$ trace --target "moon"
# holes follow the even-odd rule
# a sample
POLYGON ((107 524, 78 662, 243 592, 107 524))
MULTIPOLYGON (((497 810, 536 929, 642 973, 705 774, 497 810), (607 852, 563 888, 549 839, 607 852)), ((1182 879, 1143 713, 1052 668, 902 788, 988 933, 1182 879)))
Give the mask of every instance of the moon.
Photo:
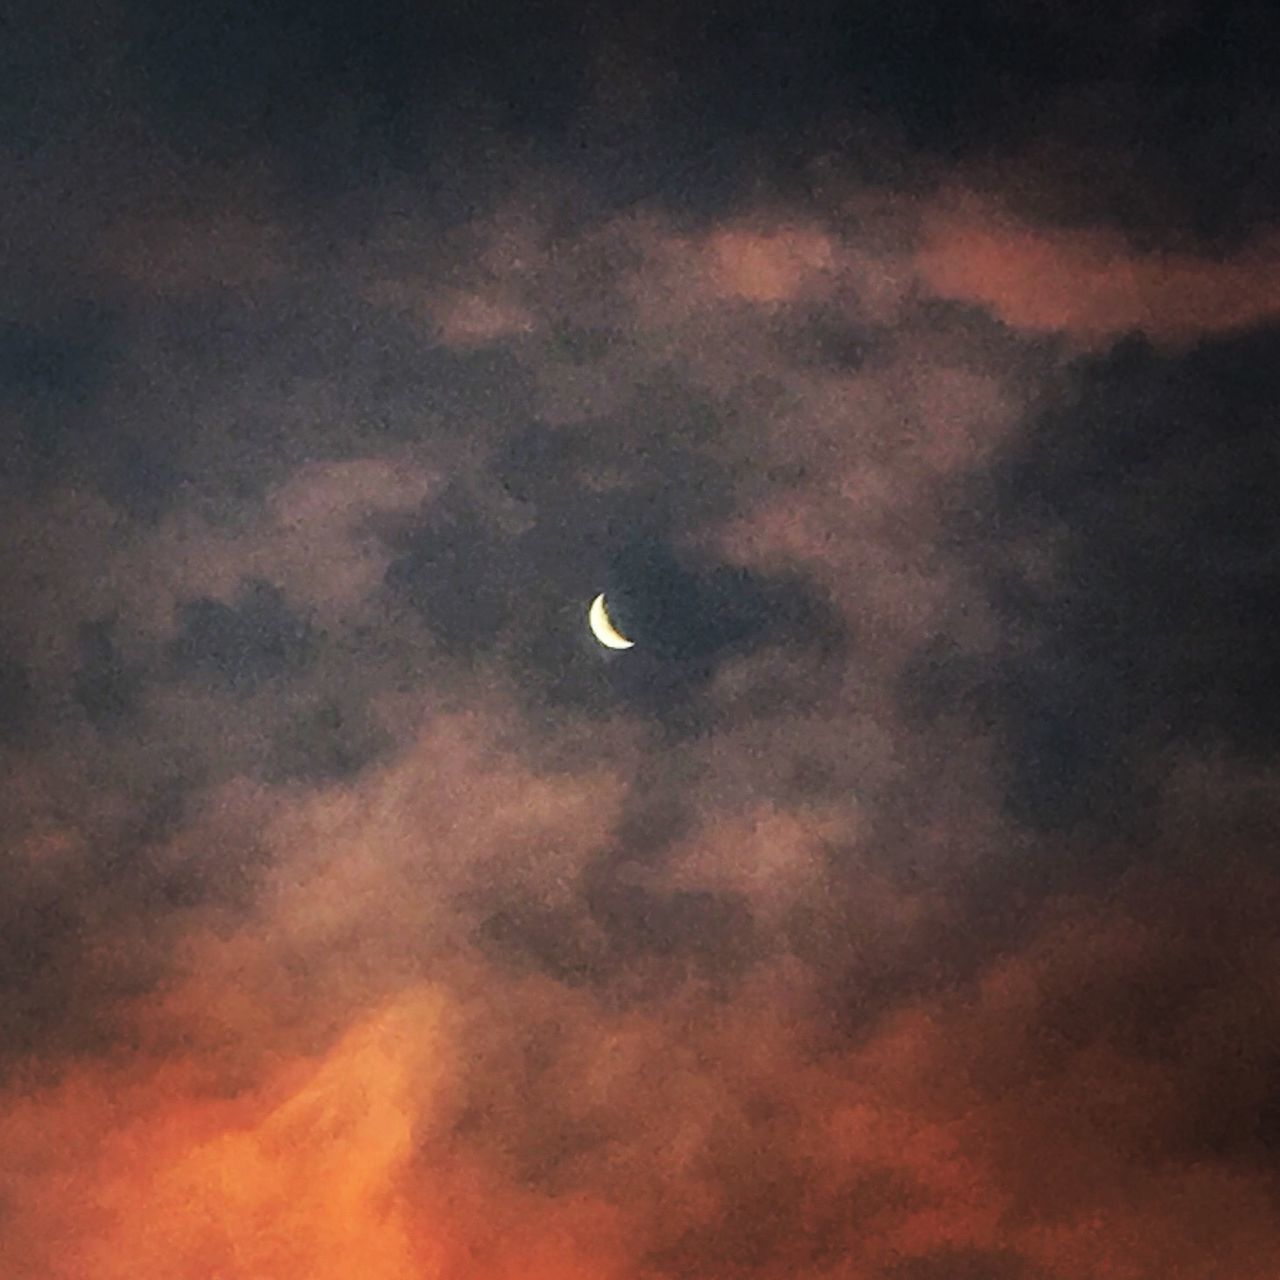
POLYGON ((617 630, 608 616, 604 601, 604 594, 602 593, 593 600, 588 613, 589 626, 596 639, 605 647, 616 650, 623 650, 634 647, 634 642, 628 639, 617 630))

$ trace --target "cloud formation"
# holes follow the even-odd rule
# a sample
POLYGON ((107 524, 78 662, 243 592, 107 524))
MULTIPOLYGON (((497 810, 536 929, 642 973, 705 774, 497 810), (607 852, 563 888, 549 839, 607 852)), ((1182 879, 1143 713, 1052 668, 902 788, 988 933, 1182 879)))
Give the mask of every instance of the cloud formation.
POLYGON ((917 3, 722 19, 670 5, 647 27, 562 6, 346 14, 343 5, 69 10, 62 39, 32 12, 0 70, 37 90, 6 106, 0 244, 13 286, 0 319, 0 751, 7 783, 0 797, 0 1253, 15 1279, 534 1277, 934 1280, 1270 1276, 1280 1253, 1275 821, 1275 217, 1264 158, 1242 175, 1269 123, 1256 54, 1270 10, 1207 18, 1182 4, 1134 20, 917 3), (585 630, 585 606, 602 589, 637 649, 605 654, 585 630))

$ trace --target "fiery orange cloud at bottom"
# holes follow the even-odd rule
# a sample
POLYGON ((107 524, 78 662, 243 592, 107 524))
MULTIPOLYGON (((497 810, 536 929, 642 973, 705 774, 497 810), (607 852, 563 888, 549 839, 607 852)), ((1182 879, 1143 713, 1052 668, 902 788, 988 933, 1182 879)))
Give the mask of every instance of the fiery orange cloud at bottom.
POLYGON ((572 1277, 622 1275, 617 1215, 583 1196, 552 1203, 497 1190, 473 1166, 427 1171, 414 1162, 415 1137, 439 1077, 441 998, 430 991, 405 996, 352 1029, 327 1055, 314 1063, 284 1063, 252 1093, 230 1099, 205 1096, 192 1066, 164 1066, 149 1072, 75 1070, 58 1084, 10 1108, 2 1126, 8 1201, 26 1208, 5 1234, 21 1275, 98 1278, 164 1276, 179 1280, 219 1277, 397 1280, 423 1276, 572 1277))
POLYGON ((1280 1253, 1274 1184, 1248 1117, 1265 1104, 1280 957, 1268 923, 1280 894, 1274 878, 1250 871, 1248 910, 1236 884, 1215 895, 1185 883, 1135 880, 1123 906, 1060 909, 1017 952, 991 964, 972 990, 902 1001, 853 1042, 826 1026, 804 970, 786 960, 761 962, 728 999, 691 983, 651 1001, 620 1005, 542 978, 518 978, 478 960, 451 969, 447 981, 417 982, 368 1010, 321 1052, 261 1054, 252 1084, 231 1084, 206 1051, 139 1051, 10 1089, 0 1126, 5 1277, 51 1280, 419 1280, 624 1280, 673 1275, 847 1280, 944 1275, 1267 1280, 1280 1253), (1174 1023, 1136 1006, 1181 982, 1186 985, 1174 1023))

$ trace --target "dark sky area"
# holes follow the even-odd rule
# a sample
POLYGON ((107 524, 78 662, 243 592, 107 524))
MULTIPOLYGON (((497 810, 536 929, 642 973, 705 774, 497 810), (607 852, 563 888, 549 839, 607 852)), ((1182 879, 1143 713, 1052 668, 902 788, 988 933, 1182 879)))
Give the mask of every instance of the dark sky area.
POLYGON ((1280 223, 1280 9, 1271 3, 581 3, 17 1, 0 18, 0 1049, 0 1273, 33 1280, 1273 1280, 1280 1257, 1280 223), (605 650, 586 626, 598 592, 634 649, 605 650))

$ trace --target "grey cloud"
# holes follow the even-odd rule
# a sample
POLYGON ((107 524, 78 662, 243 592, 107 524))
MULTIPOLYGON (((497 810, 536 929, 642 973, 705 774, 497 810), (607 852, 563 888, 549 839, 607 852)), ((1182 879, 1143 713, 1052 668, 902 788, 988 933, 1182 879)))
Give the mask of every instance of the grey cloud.
POLYGON ((1280 579, 1273 551, 1279 531, 1267 497, 1276 479, 1277 461, 1271 436, 1276 334, 1262 330, 1205 342, 1184 356, 1159 356, 1138 339, 1074 366, 1028 427, 969 491, 979 499, 963 517, 969 551, 980 566, 1004 630, 999 665, 961 678, 1007 735, 1011 803, 1022 818, 1053 827, 1094 819, 1116 821, 1139 799, 1141 766, 1151 753, 1179 742, 1219 743, 1246 756, 1269 757, 1276 752, 1280 710, 1272 621, 1280 604, 1280 579))

